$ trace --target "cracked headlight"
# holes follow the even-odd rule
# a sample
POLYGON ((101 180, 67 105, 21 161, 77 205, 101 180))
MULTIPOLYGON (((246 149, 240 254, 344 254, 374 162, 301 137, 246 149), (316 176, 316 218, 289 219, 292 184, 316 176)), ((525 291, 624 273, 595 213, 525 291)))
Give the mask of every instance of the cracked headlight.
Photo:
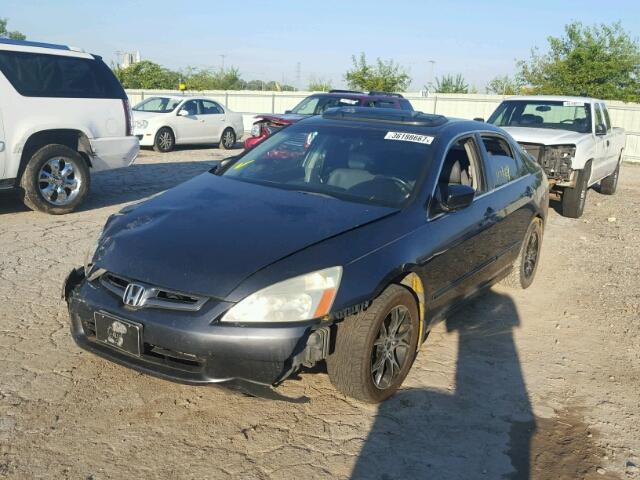
POLYGON ((289 279, 275 284, 258 291, 247 297, 231 308, 220 321, 230 323, 247 323, 292 322, 308 320, 325 316, 330 312, 339 287, 342 273, 342 267, 336 266, 289 279))

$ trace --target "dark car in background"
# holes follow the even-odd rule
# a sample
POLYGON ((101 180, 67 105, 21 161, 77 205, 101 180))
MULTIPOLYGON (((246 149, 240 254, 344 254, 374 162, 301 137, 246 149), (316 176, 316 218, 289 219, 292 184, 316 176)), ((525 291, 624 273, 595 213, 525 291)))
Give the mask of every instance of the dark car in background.
POLYGON ((304 367, 325 361, 330 379, 341 392, 364 401, 380 402, 392 395, 402 383, 430 330, 447 312, 478 291, 502 280, 521 289, 530 286, 536 273, 548 203, 548 183, 542 170, 502 129, 483 123, 388 109, 338 108, 293 124, 225 164, 109 218, 88 264, 72 272, 65 284, 72 334, 78 345, 101 356, 140 371, 181 382, 201 384, 237 381, 275 386, 304 367))
POLYGON ((319 93, 308 96, 292 109, 287 111, 283 114, 263 114, 257 115, 251 131, 251 135, 244 142, 244 149, 252 148, 279 129, 313 115, 321 114, 330 108, 349 107, 389 108, 410 111, 414 110, 410 102, 400 94, 376 91, 365 92, 348 90, 332 90, 326 93, 319 93))

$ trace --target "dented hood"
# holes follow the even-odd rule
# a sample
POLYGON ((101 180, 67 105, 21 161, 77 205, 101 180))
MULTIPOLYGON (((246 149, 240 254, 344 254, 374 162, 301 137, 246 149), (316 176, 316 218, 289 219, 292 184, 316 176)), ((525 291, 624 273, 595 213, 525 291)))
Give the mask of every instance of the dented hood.
POLYGON ((374 221, 397 211, 393 208, 355 203, 327 197, 251 184, 206 173, 120 214, 109 218, 94 257, 94 265, 126 277, 151 284, 184 292, 224 298, 242 281, 255 272, 306 247, 346 231, 374 221))

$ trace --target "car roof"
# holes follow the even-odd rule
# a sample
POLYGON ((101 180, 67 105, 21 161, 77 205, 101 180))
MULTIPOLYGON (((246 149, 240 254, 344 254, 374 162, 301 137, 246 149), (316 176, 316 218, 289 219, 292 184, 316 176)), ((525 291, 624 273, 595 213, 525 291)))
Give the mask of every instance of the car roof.
POLYGON ((311 96, 339 97, 342 98, 367 99, 377 99, 381 98, 390 99, 404 99, 404 97, 400 94, 389 92, 385 92, 373 91, 369 92, 346 90, 332 90, 328 92, 320 92, 312 94, 311 96))
POLYGON ((527 96, 515 96, 506 98, 506 100, 527 101, 567 101, 597 103, 602 102, 602 100, 590 97, 572 96, 546 95, 531 95, 527 96))
POLYGON ((22 52, 47 54, 93 59, 94 57, 83 50, 79 48, 70 46, 41 42, 22 40, 17 40, 5 38, 0 38, 0 50, 22 52))
POLYGON ((340 107, 328 109, 324 114, 310 117, 300 122, 305 124, 314 123, 332 123, 347 122, 351 125, 364 127, 371 126, 384 127, 394 131, 401 129, 411 133, 419 133, 434 136, 444 133, 456 135, 468 132, 486 131, 506 134, 503 130, 493 125, 483 122, 431 114, 415 111, 406 111, 389 108, 340 107))

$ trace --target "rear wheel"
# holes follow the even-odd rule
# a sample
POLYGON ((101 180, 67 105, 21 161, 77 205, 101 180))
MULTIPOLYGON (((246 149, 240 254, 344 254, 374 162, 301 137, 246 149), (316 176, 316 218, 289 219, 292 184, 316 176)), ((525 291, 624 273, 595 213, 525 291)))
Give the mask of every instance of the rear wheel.
POLYGON ((583 213, 587 195, 591 168, 591 164, 589 162, 584 169, 578 171, 576 182, 576 186, 573 188, 565 188, 562 193, 562 215, 571 218, 577 218, 581 217, 583 213))
POLYGON ((82 156, 74 150, 64 145, 52 144, 40 148, 29 161, 22 175, 20 184, 22 189, 24 203, 31 209, 51 214, 65 214, 71 212, 81 204, 89 191, 90 177, 88 165, 82 156))
POLYGON ((236 134, 232 128, 228 128, 223 131, 220 139, 219 148, 226 150, 232 149, 235 145, 236 141, 236 134))
POLYGON ((526 289, 533 283, 539 262, 542 242, 543 232, 542 222, 540 218, 534 218, 529 226, 524 238, 521 248, 510 273, 501 283, 509 287, 526 289))
POLYGON ((337 325, 336 340, 334 352, 327 358, 327 369, 333 385, 343 393, 359 400, 371 403, 378 403, 393 395, 405 379, 414 360, 418 343, 419 321, 418 309, 414 297, 406 288, 396 285, 391 285, 364 311, 349 317, 337 325))
POLYGON ((620 167, 620 161, 619 161, 614 172, 610 175, 601 180, 600 185, 600 193, 607 195, 612 195, 616 192, 619 175, 620 167))
POLYGON ((167 127, 162 127, 164 128, 160 128, 156 134, 153 147, 156 152, 166 153, 172 151, 175 145, 175 137, 171 129, 167 127))

